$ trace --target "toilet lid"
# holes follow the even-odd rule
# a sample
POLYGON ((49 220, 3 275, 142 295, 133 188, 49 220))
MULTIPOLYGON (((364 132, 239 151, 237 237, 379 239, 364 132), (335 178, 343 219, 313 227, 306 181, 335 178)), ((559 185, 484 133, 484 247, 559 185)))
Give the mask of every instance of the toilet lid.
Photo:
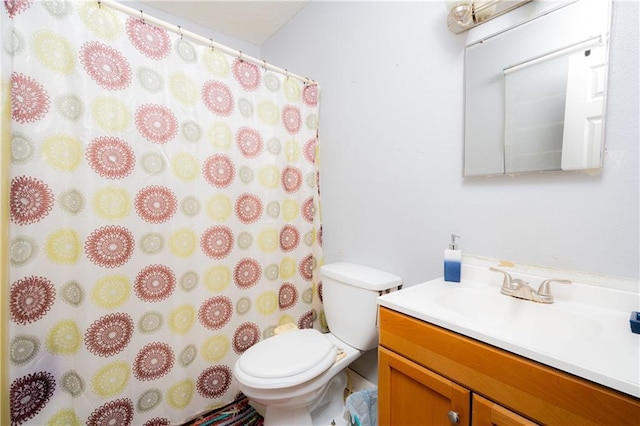
POLYGON ((246 350, 238 361, 236 367, 242 372, 240 380, 253 382, 248 384, 253 386, 268 387, 293 386, 314 378, 326 370, 335 362, 336 350, 332 342, 316 329, 303 329, 274 336, 262 341, 246 350))

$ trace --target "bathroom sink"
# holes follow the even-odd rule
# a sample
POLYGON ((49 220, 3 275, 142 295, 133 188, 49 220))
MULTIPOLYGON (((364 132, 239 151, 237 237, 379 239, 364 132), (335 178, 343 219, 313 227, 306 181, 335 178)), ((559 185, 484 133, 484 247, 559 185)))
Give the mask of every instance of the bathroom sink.
MULTIPOLYGON (((555 302, 548 305, 501 294, 503 277, 483 267, 463 265, 463 280, 459 283, 446 282, 441 278, 418 284, 378 297, 379 305, 449 330, 618 390, 640 398, 640 335, 630 332, 629 312, 640 310, 640 295, 637 281, 615 281, 610 287, 577 281, 585 275, 575 274, 570 285, 554 283, 551 289, 555 302)), ((517 276, 535 288, 546 278, 558 277, 558 271, 550 270, 549 275, 535 276, 522 273, 517 276)))
POLYGON ((568 311, 553 305, 542 304, 502 295, 493 288, 489 291, 472 288, 452 288, 434 297, 434 302, 440 306, 455 313, 466 317, 474 321, 484 322, 493 329, 502 329, 526 336, 531 339, 549 339, 563 342, 587 339, 592 338, 601 332, 603 328, 601 323, 584 314, 568 311))

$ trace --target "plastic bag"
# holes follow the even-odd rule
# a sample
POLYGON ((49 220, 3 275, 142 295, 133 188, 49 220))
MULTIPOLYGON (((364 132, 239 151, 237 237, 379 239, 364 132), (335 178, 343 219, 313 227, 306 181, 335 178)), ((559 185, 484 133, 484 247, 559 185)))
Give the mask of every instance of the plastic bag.
POLYGON ((349 421, 351 426, 377 426, 377 398, 378 396, 377 389, 366 389, 364 390, 353 393, 347 397, 345 404, 345 418, 349 421))

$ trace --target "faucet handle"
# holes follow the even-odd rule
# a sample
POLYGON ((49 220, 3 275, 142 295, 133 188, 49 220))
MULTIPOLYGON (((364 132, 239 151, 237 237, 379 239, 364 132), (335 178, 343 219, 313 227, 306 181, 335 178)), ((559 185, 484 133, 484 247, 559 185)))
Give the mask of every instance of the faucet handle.
POLYGON ((490 267, 489 269, 490 271, 502 273, 504 276, 502 287, 504 289, 510 289, 512 285, 513 280, 510 274, 505 271, 498 269, 494 267, 490 267))
POLYGON ((544 303, 553 303, 553 297, 551 294, 551 288, 550 283, 555 282, 565 284, 572 284, 572 280, 562 279, 546 279, 542 281, 537 292, 538 296, 542 298, 544 303))

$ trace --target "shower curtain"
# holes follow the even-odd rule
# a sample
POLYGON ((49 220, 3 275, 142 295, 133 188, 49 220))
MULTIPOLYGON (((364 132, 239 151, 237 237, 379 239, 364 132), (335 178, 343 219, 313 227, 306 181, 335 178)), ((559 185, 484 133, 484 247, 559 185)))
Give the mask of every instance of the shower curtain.
POLYGON ((3 47, 3 83, 10 84, 11 107, 2 109, 10 137, 9 196, 8 297, 4 307, 9 315, 8 362, 10 407, 12 424, 166 425, 183 422, 207 410, 233 401, 239 390, 231 372, 236 359, 253 344, 272 335, 277 326, 286 323, 322 329, 321 284, 316 276, 322 261, 317 159, 318 86, 282 75, 145 22, 144 15, 132 18, 95 1, 4 1, 3 47))

